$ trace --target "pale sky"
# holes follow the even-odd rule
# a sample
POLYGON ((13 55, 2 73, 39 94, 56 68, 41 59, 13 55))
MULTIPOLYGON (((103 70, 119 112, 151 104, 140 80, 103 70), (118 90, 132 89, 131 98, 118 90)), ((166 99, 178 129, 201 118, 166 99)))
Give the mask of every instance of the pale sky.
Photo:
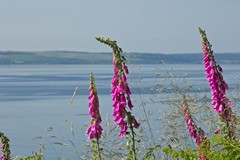
POLYGON ((118 41, 118 44, 127 52, 146 52, 169 53, 184 53, 201 52, 201 46, 200 37, 198 31, 199 26, 206 30, 207 34, 215 52, 240 52, 240 0, 0 0, 0 51, 10 50, 15 51, 34 51, 57 50, 84 51, 96 52, 101 51, 111 51, 108 47, 98 43, 95 39, 96 36, 107 37, 118 41))

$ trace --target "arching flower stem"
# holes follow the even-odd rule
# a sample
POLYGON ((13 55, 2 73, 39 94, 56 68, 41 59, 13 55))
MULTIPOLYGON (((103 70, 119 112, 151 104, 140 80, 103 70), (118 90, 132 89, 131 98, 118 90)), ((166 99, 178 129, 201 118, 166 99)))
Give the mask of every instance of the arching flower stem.
POLYGON ((122 49, 118 47, 117 42, 109 39, 100 38, 96 38, 99 42, 103 43, 111 47, 113 51, 112 53, 113 55, 113 75, 111 85, 111 92, 113 104, 113 112, 114 122, 118 125, 120 129, 119 136, 122 137, 126 136, 128 132, 128 128, 130 128, 131 138, 132 143, 131 152, 129 152, 129 157, 132 159, 137 160, 136 150, 135 139, 135 135, 134 128, 138 128, 140 125, 131 112, 133 107, 134 107, 132 103, 130 95, 131 95, 131 93, 127 80, 127 76, 126 76, 129 72, 127 67, 125 63, 125 57, 121 55, 122 51, 122 49))

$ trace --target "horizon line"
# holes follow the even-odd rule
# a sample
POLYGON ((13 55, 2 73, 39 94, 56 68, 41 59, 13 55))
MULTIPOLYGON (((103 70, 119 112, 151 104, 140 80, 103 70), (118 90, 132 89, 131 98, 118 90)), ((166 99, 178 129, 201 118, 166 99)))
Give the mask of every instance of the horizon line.
MULTIPOLYGON (((75 50, 28 50, 30 51, 22 50, 0 50, 0 54, 2 52, 24 52, 28 53, 33 52, 64 52, 81 53, 113 53, 110 51, 83 51, 77 50, 79 51, 75 50)), ((203 52, 173 52, 169 53, 159 52, 151 52, 137 51, 133 51, 129 52, 126 51, 122 53, 128 53, 126 54, 130 53, 131 55, 131 53, 148 54, 162 54, 167 55, 184 54, 198 54, 203 52)), ((235 54, 240 53, 240 51, 228 51, 226 52, 216 52, 214 53, 221 54, 233 54, 233 53, 235 54)))

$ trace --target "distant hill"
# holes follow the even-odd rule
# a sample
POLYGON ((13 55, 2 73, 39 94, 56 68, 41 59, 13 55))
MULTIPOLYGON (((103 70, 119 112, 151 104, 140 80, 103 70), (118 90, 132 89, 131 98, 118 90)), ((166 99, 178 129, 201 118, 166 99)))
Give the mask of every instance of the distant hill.
MULTIPOLYGON (((14 64, 111 64, 112 58, 112 54, 103 52, 86 52, 64 51, 53 51, 31 52, 0 51, 0 64, 9 64, 7 65, 14 64)), ((154 64, 165 63, 169 64, 178 63, 176 64, 187 63, 198 64, 202 63, 202 53, 183 54, 185 53, 172 54, 150 53, 124 53, 124 55, 127 59, 127 63, 140 64, 154 64)), ((225 63, 229 63, 240 64, 240 53, 216 53, 215 56, 219 64, 225 63)))
MULTIPOLYGON (((130 59, 132 59, 133 63, 143 63, 152 64, 162 63, 173 64, 175 63, 180 64, 189 63, 194 64, 198 64, 202 63, 202 53, 188 53, 166 54, 160 54, 156 53, 154 54, 134 53, 130 53, 130 59)), ((214 55, 218 63, 222 64, 223 63, 227 63, 240 64, 240 52, 238 53, 215 53, 215 55, 214 55)))

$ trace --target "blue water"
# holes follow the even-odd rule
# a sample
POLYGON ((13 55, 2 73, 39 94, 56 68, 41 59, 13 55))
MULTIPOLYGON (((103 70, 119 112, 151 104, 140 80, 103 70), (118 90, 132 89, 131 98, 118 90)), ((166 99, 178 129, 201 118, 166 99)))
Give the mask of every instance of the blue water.
MULTIPOLYGON (((89 121, 87 103, 88 105, 87 95, 89 80, 89 73, 93 71, 94 75, 99 97, 102 117, 106 117, 107 113, 111 117, 112 108, 111 107, 111 98, 109 94, 112 69, 112 65, 2 65, 0 68, 0 131, 4 133, 10 140, 12 156, 24 156, 29 155, 34 151, 39 151, 40 144, 44 144, 47 149, 44 153, 45 159, 56 159, 57 156, 64 155, 70 159, 76 159, 79 153, 75 152, 69 140, 74 140, 77 149, 81 149, 81 145, 85 142, 87 138, 85 133, 86 125, 89 121), (70 102, 71 97, 76 87, 78 87, 77 94, 72 104, 70 102), (64 142, 67 146, 52 145, 52 142, 64 142), (71 133, 71 124, 74 128, 74 137, 71 133), (39 136, 46 137, 43 139, 33 139, 39 136)), ((128 78, 130 87, 133 93, 132 97, 135 107, 133 110, 138 117, 143 116, 143 112, 140 106, 141 100, 139 94, 140 92, 145 101, 155 98, 152 89, 154 85, 158 83, 159 73, 162 77, 171 76, 177 78, 176 83, 181 86, 183 82, 179 80, 183 75, 194 88, 192 91, 204 92, 208 87, 203 70, 203 66, 199 64, 193 65, 184 64, 186 65, 128 65, 130 72, 128 78)), ((240 77, 239 74, 240 70, 238 65, 227 64, 222 66, 224 70, 224 77, 230 88, 232 90, 238 86, 240 77)), ((150 101, 146 106, 148 111, 153 111, 160 110, 159 105, 150 101)), ((161 81, 163 85, 169 81, 161 81)))

